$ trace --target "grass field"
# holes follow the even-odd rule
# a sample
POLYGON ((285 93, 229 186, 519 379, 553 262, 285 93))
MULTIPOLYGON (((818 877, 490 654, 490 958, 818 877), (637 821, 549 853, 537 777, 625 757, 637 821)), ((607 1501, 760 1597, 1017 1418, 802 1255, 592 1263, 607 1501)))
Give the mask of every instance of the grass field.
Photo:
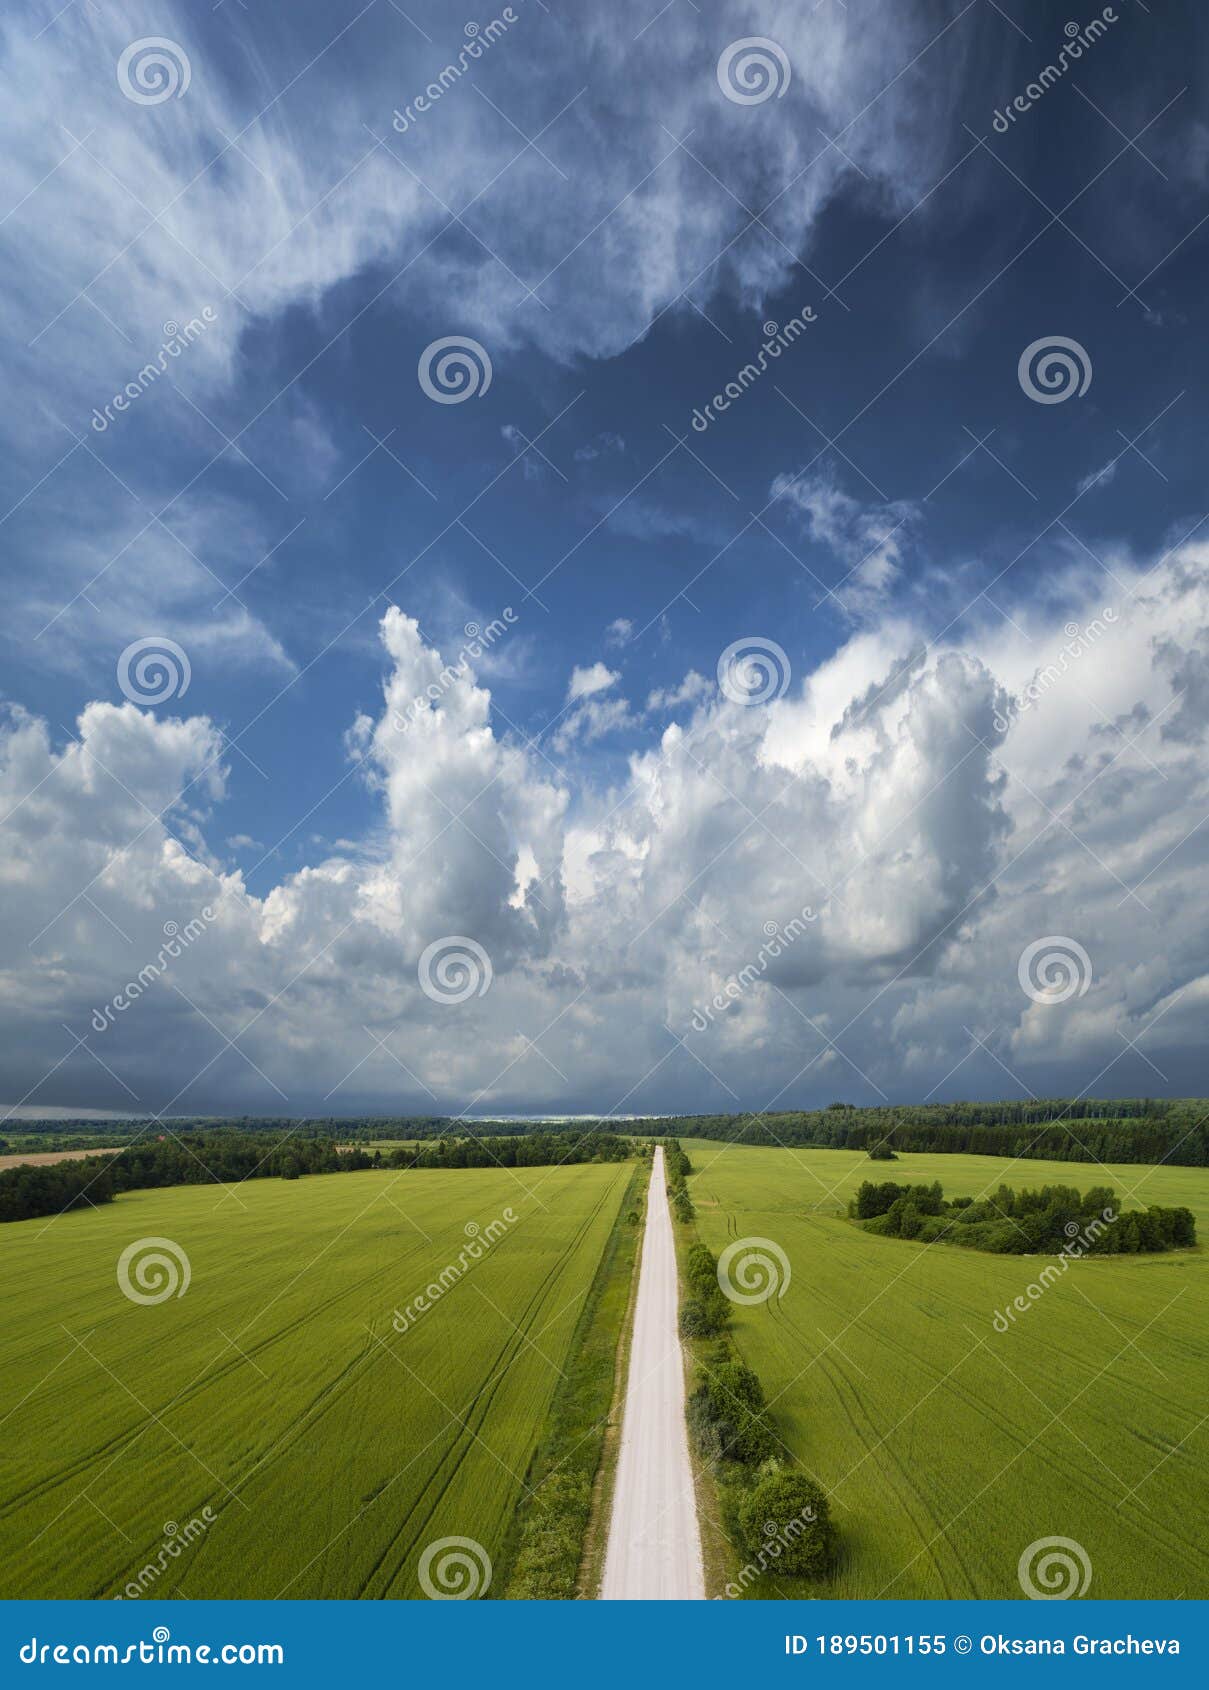
POLYGON ((471 1539, 498 1557, 598 1262, 612 1231, 634 1164, 605 1166, 346 1174, 248 1182, 227 1198, 214 1186, 130 1192, 102 1210, 0 1227, 0 1381, 0 1596, 104 1597, 119 1593, 145 1565, 167 1563, 145 1595, 200 1597, 419 1597, 418 1561, 427 1544, 451 1536, 471 1539), (127 1300, 115 1278, 119 1253, 138 1238, 170 1238, 188 1254, 192 1277, 185 1295, 147 1306, 127 1300), (392 1317, 466 1248, 468 1225, 486 1229, 510 1208, 517 1218, 445 1295, 400 1335, 392 1317))
POLYGON ((1204 1249, 1167 1255, 1079 1260, 1002 1334, 992 1319, 1034 1280, 1045 1261, 867 1235, 844 1218, 848 1199, 863 1178, 942 1182, 947 1196, 1056 1181, 1085 1188, 1112 1183, 1120 1197, 1138 1187, 1129 1205, 1179 1204, 1195 1210, 1202 1239, 1209 1233, 1209 1170, 1002 1161, 986 1157, 903 1155, 894 1164, 871 1164, 861 1152, 726 1147, 712 1141, 684 1141, 695 1171, 689 1181, 701 1237, 717 1253, 736 1238, 759 1236, 779 1243, 792 1267, 785 1297, 733 1310, 734 1341, 763 1382, 789 1454, 828 1489, 843 1548, 834 1576, 821 1586, 763 1577, 750 1594, 909 1598, 1022 1596, 1016 1565, 1026 1547, 1050 1535, 1075 1539, 1091 1558, 1093 1598, 1209 1596, 1209 1422, 1209 1258, 1204 1249))

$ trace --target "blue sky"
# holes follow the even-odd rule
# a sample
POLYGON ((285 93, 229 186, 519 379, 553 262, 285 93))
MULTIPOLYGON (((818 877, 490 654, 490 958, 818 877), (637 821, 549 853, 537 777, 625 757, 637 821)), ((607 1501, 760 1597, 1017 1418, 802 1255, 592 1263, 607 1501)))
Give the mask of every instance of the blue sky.
POLYGON ((1 1091, 9 1106, 253 1111, 756 1108, 953 1096, 1197 1091, 1206 932, 1193 908, 1203 847, 1207 635, 1204 565, 1205 24, 1189 10, 1133 1, 1065 18, 1040 3, 619 4, 602 13, 534 0, 467 20, 435 5, 87 6, 6 9, 8 204, 0 208, 8 401, 0 475, 6 576, 1 1091), (158 702, 122 682, 122 656, 138 640, 172 641, 190 679, 158 702), (444 939, 470 939, 485 990, 455 1003, 424 987, 424 955, 444 939), (479 394, 440 404, 418 379, 430 346, 473 341, 479 394), (1072 341, 1081 392, 1040 403, 1018 366, 1026 347, 1072 341), (744 641, 774 642, 775 697, 738 702, 718 663, 744 641), (1076 973, 1071 994, 1024 991, 1017 963, 1034 940, 1057 936, 1076 973), (805 325, 705 426, 701 412, 791 322, 805 325), (164 929, 207 907, 206 933, 160 968, 164 929), (730 47, 773 79, 721 86, 730 47), (406 732, 394 720, 430 684, 435 707, 406 732), (107 1018, 104 1007, 150 963, 154 981, 107 1018), (807 905, 810 921, 770 958, 762 947, 807 905), (470 653, 466 627, 503 629, 470 653))

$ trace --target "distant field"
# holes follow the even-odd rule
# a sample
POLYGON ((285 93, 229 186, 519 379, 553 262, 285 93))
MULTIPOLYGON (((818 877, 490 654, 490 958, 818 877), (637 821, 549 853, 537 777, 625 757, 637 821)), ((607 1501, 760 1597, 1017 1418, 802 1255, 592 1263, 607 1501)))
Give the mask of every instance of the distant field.
POLYGON ((959 1155, 903 1155, 896 1163, 872 1163, 859 1151, 740 1149, 685 1140, 695 1171, 689 1181, 701 1237, 717 1253, 742 1236, 771 1238, 787 1253, 793 1274, 784 1300, 734 1310, 734 1340, 763 1381, 780 1431, 797 1462, 830 1489, 843 1555, 834 1577, 818 1587, 764 1579, 752 1593, 860 1597, 1018 1597, 1018 1557, 1039 1538, 1062 1535, 1083 1545, 1093 1566, 1091 1598, 1209 1596, 1209 1382, 1209 1255, 1204 1251, 1076 1262, 1005 1334, 993 1329, 993 1316, 1035 1280, 1044 1258, 1003 1256, 866 1235, 841 1216, 862 1179, 941 1180, 947 1196, 1059 1181, 1082 1189, 1112 1183, 1125 1206, 1178 1203, 1194 1209, 1202 1239, 1209 1237, 1209 1170, 1032 1162, 959 1155))
POLYGON ((48 1164, 77 1160, 90 1156, 115 1155, 119 1153, 117 1149, 111 1147, 103 1149, 50 1151, 38 1152, 11 1153, 0 1155, 0 1171, 17 1166, 48 1164))
POLYGON ((471 1537, 495 1559, 512 1517, 578 1315, 633 1170, 631 1163, 604 1166, 347 1174, 246 1183, 224 1201, 216 1186, 130 1192, 103 1210, 0 1227, 0 1596, 111 1597, 156 1558, 167 1561, 147 1597, 416 1597, 418 1557, 434 1539, 471 1537), (116 1281, 119 1253, 142 1237, 171 1238, 188 1254, 192 1277, 186 1295, 146 1307, 126 1299, 116 1281), (451 1290, 400 1336, 391 1319, 467 1246, 467 1226, 485 1229, 510 1207, 518 1218, 451 1290), (161 1551, 208 1507, 213 1520, 175 1557, 161 1551))

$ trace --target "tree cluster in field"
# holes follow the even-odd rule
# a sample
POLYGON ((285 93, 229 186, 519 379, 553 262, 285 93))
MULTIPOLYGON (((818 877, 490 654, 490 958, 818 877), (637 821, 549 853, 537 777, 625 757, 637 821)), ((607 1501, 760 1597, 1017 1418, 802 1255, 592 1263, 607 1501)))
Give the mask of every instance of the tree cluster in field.
MULTIPOLYGON (((1203 1100, 1097 1100, 1083 1098, 858 1108, 841 1102, 818 1111, 739 1116, 677 1116, 673 1128, 684 1137, 722 1140, 742 1145, 868 1149, 880 1144, 897 1153, 966 1153, 1075 1162, 1134 1163, 1209 1166, 1209 1104, 1203 1100)), ((627 1123, 627 1132, 661 1137, 670 1129, 667 1120, 650 1119, 627 1123)))
POLYGON ((848 1209, 871 1232, 929 1243, 939 1240, 995 1253, 1045 1253, 1077 1248, 1079 1255, 1159 1252, 1196 1245, 1195 1217, 1187 1207, 1151 1207, 1118 1213, 1116 1196, 1110 1187, 1095 1187, 1082 1194, 1072 1187, 1050 1185, 1017 1191, 1001 1185, 995 1194, 979 1201, 966 1196, 945 1200, 940 1182, 916 1185, 865 1181, 848 1209))
MULTIPOLYGON (((797 1576, 819 1577, 829 1569, 834 1556, 835 1536, 826 1496, 820 1487, 802 1475, 782 1469, 781 1448, 758 1375, 741 1360, 727 1336, 719 1335, 703 1356, 687 1407, 688 1426, 699 1456, 715 1471, 728 1526, 743 1553, 758 1560, 758 1573, 775 1569, 797 1576)), ((693 1243, 685 1260, 685 1274, 691 1293, 681 1313, 694 1308, 693 1324, 703 1317, 702 1329, 687 1334, 694 1337, 722 1334, 728 1320, 728 1305, 718 1283, 717 1260, 703 1243, 693 1243)))
POLYGON ((304 1175, 384 1168, 429 1168, 504 1167, 622 1161, 638 1153, 633 1143, 612 1133, 551 1132, 481 1143, 471 1139, 450 1139, 422 1149, 402 1146, 388 1155, 328 1139, 289 1134, 275 1141, 264 1135, 226 1127, 180 1136, 174 1133, 130 1143, 113 1156, 98 1156, 54 1164, 22 1165, 0 1172, 0 1222, 34 1218, 107 1203, 123 1191, 205 1183, 229 1184, 255 1178, 296 1179, 304 1175))
POLYGON ((690 1160, 676 1139, 665 1140, 665 1172, 667 1191, 676 1219, 683 1223, 692 1222, 695 1213, 686 1185, 687 1175, 692 1171, 690 1160))

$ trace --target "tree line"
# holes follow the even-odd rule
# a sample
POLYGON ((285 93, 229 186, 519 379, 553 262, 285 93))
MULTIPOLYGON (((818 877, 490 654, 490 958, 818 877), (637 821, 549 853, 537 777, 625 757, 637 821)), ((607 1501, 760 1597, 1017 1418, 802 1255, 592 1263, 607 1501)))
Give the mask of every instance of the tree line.
POLYGON ((1048 1184, 1036 1189, 1014 1190, 1002 1184, 993 1195, 979 1201, 967 1196, 945 1200, 940 1182, 913 1184, 865 1181, 849 1205, 849 1214, 871 1232, 929 1243, 939 1240, 995 1253, 1018 1254, 1076 1250, 1079 1255, 1152 1253, 1196 1245, 1195 1217, 1189 1208, 1154 1206, 1143 1209, 1118 1211, 1116 1193, 1109 1187, 1094 1187, 1084 1193, 1070 1187, 1048 1184))
POLYGON ((402 1169, 539 1166, 547 1164, 621 1161, 637 1153, 635 1145, 613 1133, 545 1132, 481 1144, 472 1139, 444 1140, 423 1148, 403 1146, 387 1153, 292 1132, 274 1141, 265 1134, 224 1127, 177 1137, 175 1133, 130 1143, 113 1156, 90 1156, 58 1164, 22 1165, 0 1172, 0 1223, 44 1216, 105 1204, 124 1191, 206 1183, 233 1184, 249 1179, 278 1178, 290 1180, 313 1174, 349 1172, 382 1167, 402 1169))
POLYGON ((665 1159, 665 1177, 668 1196, 676 1219, 686 1224, 694 1218, 695 1212, 687 1189, 686 1176, 691 1170, 691 1162, 677 1139, 664 1140, 665 1159))
POLYGON ((1209 1100, 1133 1100, 1054 1099, 1019 1102, 965 1102, 937 1105, 900 1105, 862 1108, 838 1102, 821 1111, 675 1117, 674 1123, 653 1119, 626 1123, 629 1133, 663 1136, 670 1127, 684 1137, 723 1140, 743 1145, 834 1148, 920 1153, 965 1153, 1074 1162, 1134 1163, 1209 1166, 1209 1100))
MULTIPOLYGON (((667 1133, 753 1145, 861 1149, 921 1153, 967 1153, 1076 1162, 1090 1161, 1209 1166, 1209 1101, 1201 1099, 1055 1099, 861 1107, 838 1101, 821 1110, 648 1118, 622 1123, 603 1118, 584 1121, 571 1130, 605 1132, 622 1125, 626 1134, 666 1140, 667 1133)), ((415 1143, 467 1136, 483 1140, 567 1131, 567 1122, 466 1121, 445 1116, 320 1118, 259 1117, 219 1118, 201 1116, 173 1120, 173 1132, 184 1139, 219 1130, 339 1143, 398 1140, 415 1143)), ((24 1121, 11 1134, 14 1149, 73 1149, 116 1145, 148 1131, 148 1119, 108 1122, 82 1116, 78 1120, 24 1121)))
MULTIPOLYGON (((683 1271, 688 1293, 681 1303, 680 1326, 684 1337, 710 1340, 698 1354, 696 1382, 687 1404, 687 1425, 700 1457, 714 1472, 725 1526, 748 1562, 727 1594, 741 1595, 760 1575, 777 1571, 795 1576, 817 1578, 829 1571, 835 1558, 835 1535, 825 1491, 809 1477, 784 1467, 782 1443, 775 1430, 762 1383, 755 1371, 743 1362, 728 1335, 730 1305, 720 1286, 717 1257, 702 1242, 694 1241, 683 1255, 683 1271)), ((664 1145, 670 1188, 682 1191, 689 1213, 677 1219, 692 1220, 692 1206, 684 1183, 692 1163, 676 1140, 664 1145)))

